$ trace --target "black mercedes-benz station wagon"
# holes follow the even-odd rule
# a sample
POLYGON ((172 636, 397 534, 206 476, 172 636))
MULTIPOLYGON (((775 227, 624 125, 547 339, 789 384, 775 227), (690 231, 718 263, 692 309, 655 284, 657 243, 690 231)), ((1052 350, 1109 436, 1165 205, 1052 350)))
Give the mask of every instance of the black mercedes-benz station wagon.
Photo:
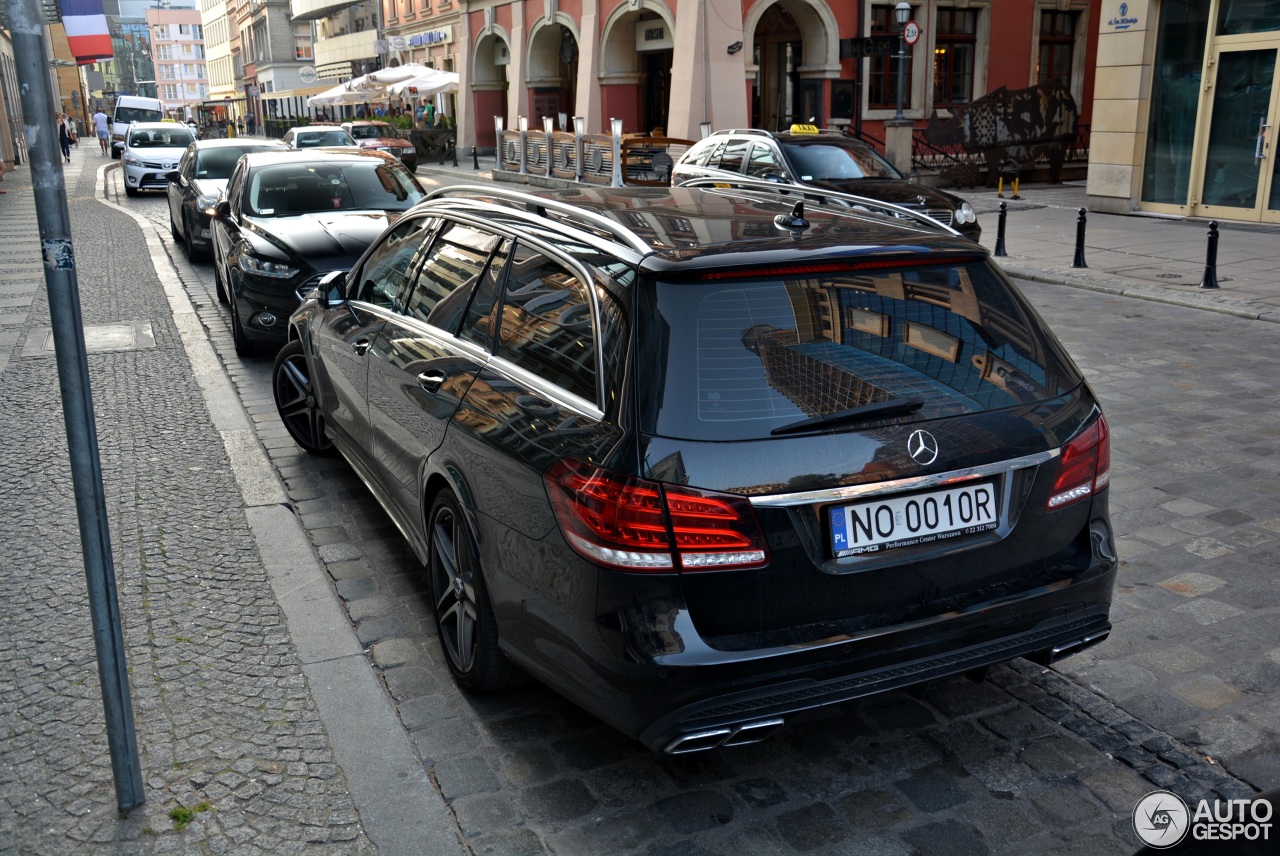
POLYGON ((437 191, 382 234, 347 275, 332 274, 290 319, 289 341, 275 362, 275 397, 289 433, 309 452, 339 450, 384 505, 426 566, 443 654, 459 685, 477 692, 503 688, 521 669, 657 752, 681 753, 760 741, 795 713, 1024 657, 1046 663, 1106 638, 1117 562, 1108 515, 1109 433, 1098 402, 1061 344, 981 247, 932 221, 905 217, 881 203, 826 205, 742 183, 712 188, 584 189, 536 193, 470 186, 437 191))

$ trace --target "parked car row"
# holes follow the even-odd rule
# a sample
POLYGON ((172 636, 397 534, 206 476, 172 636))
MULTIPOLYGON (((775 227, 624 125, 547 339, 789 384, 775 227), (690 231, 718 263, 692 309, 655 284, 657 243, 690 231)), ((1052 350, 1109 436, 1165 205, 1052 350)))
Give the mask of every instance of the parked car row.
POLYGON ((1109 431, 1097 399, 1065 350, 980 244, 963 201, 849 195, 833 182, 890 182, 864 154, 820 135, 724 132, 699 143, 674 188, 540 191, 458 186, 429 193, 390 152, 265 148, 235 155, 229 144, 194 143, 169 182, 171 225, 191 248, 208 221, 219 297, 229 302, 237 352, 277 345, 272 382, 281 420, 298 445, 312 454, 341 453, 398 525, 424 566, 444 660, 462 688, 494 692, 529 674, 654 751, 678 754, 760 741, 800 712, 1025 657, 1047 663, 1106 639, 1117 563, 1108 509, 1109 431))

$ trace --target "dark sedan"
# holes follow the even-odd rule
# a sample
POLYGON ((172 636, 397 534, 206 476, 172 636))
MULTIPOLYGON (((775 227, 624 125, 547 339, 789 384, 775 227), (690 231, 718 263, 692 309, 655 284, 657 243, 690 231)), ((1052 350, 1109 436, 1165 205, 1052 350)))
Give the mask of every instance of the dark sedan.
POLYGON ((252 153, 240 160, 217 207, 213 225, 216 282, 219 298, 230 302, 234 344, 239 355, 250 355, 258 342, 279 346, 285 341, 287 316, 300 304, 301 296, 331 270, 347 270, 389 223, 425 197, 421 186, 407 170, 387 157, 317 152, 252 153))
POLYGON ((748 178, 856 195, 921 212, 977 242, 982 234, 975 211, 968 202, 951 193, 911 181, 867 144, 836 132, 822 132, 813 126, 795 125, 790 132, 780 133, 752 129, 717 132, 689 148, 672 169, 672 184, 679 185, 696 178, 748 178))
POLYGON ((196 141, 187 148, 175 171, 169 173, 167 191, 171 234, 175 240, 182 242, 188 258, 195 260, 205 255, 212 246, 211 223, 214 207, 240 157, 246 154, 267 151, 288 151, 288 147, 279 141, 267 140, 213 139, 196 141))
POLYGON ((387 122, 377 121, 357 121, 342 124, 342 129, 348 132, 356 141, 362 149, 386 152, 396 157, 412 172, 416 172, 418 164, 417 152, 412 142, 400 137, 396 129, 387 122))

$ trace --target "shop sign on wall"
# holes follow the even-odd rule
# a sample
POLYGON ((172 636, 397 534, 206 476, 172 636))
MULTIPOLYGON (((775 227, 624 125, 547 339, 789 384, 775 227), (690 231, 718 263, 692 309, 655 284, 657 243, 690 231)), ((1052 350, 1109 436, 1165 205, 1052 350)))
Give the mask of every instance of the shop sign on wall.
POLYGON ((1114 31, 1124 31, 1137 26, 1139 20, 1136 14, 1131 14, 1128 2, 1121 2, 1118 7, 1118 14, 1107 19, 1107 26, 1114 31))

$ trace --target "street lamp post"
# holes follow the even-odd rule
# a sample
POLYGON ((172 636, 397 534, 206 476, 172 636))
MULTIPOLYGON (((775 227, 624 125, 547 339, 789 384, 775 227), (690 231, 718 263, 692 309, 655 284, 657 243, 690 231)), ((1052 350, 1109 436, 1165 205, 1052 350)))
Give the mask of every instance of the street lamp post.
POLYGON ((898 63, 897 100, 895 120, 904 120, 903 104, 904 100, 905 65, 906 56, 904 32, 905 26, 911 15, 911 5, 907 2, 900 2, 895 5, 894 13, 899 32, 899 50, 897 55, 898 63))

